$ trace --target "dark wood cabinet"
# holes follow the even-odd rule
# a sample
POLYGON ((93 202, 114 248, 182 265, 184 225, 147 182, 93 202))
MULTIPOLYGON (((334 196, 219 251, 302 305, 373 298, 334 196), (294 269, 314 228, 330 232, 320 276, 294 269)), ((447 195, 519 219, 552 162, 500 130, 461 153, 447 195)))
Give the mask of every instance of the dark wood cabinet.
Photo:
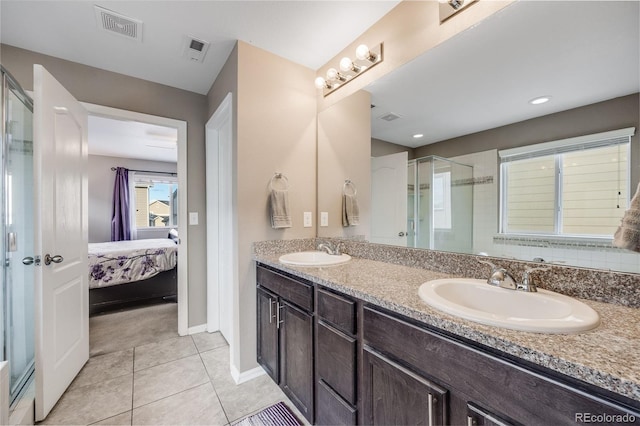
POLYGON ((312 422, 313 405, 313 316, 283 300, 280 304, 280 386, 284 392, 307 418, 312 422))
POLYGON ((313 302, 313 288, 310 284, 259 266, 257 270, 257 361, 296 406, 309 422, 314 423, 314 399, 313 302))
POLYGON ((276 323, 277 317, 276 313, 278 297, 276 295, 261 288, 257 288, 257 315, 258 319, 257 330, 257 361, 265 370, 270 377, 279 384, 278 341, 278 328, 276 323))
POLYGON ((431 426, 448 424, 447 419, 447 391, 429 380, 369 348, 365 348, 363 356, 363 423, 369 425, 420 425, 431 426))
POLYGON ((610 419, 622 419, 625 424, 640 424, 640 403, 578 380, 503 353, 343 294, 259 265, 257 273, 258 361, 310 422, 325 425, 465 425, 469 426, 572 425, 583 423, 604 424, 610 419))
POLYGON ((357 304, 354 300, 319 287, 316 287, 316 310, 317 314, 316 335, 316 404, 317 422, 321 425, 352 425, 357 423, 357 417, 358 393, 357 389, 358 369, 358 330, 356 318, 356 310, 357 304))

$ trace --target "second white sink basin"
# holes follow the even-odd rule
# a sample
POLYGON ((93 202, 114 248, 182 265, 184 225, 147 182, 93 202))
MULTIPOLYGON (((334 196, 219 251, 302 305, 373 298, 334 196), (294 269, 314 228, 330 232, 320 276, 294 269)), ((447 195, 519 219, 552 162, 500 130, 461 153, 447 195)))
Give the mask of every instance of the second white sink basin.
POLYGON ((564 333, 575 333, 595 328, 599 323, 599 314, 589 306, 573 298, 557 293, 541 289, 531 293, 501 288, 489 285, 485 280, 457 278, 427 281, 419 289, 419 295, 424 302, 437 309, 455 316, 483 324, 524 331, 559 334, 564 333))
POLYGON ((328 253, 320 251, 307 251, 305 252, 296 252, 287 254, 280 257, 279 260, 281 263, 299 266, 321 266, 334 265, 348 262, 352 257, 346 254, 336 255, 329 255, 328 253))

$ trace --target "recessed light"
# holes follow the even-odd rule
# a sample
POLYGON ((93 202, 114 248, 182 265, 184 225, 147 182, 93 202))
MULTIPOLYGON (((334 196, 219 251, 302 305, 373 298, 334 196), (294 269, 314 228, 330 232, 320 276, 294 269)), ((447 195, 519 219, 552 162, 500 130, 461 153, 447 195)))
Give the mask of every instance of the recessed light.
POLYGON ((415 134, 414 133, 413 138, 419 139, 417 138, 421 138, 425 135, 421 134, 415 134))
POLYGON ((537 105, 542 104, 548 102, 551 98, 551 96, 543 96, 532 99, 528 102, 533 105, 537 105))

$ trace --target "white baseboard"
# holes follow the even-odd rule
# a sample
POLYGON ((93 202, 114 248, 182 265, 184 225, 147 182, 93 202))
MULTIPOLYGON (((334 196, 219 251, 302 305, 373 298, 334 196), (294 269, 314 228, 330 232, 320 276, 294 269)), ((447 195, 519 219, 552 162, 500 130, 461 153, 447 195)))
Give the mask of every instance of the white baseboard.
POLYGON ((5 425, 9 423, 9 389, 10 385, 9 380, 9 366, 7 361, 2 361, 0 364, 0 424, 5 425))
POLYGON ((253 369, 240 373, 235 365, 231 364, 230 367, 232 377, 236 384, 241 384, 248 381, 266 374, 266 372, 263 368, 259 366, 253 369))
POLYGON ((201 325, 190 327, 188 329, 188 334, 190 335, 199 333, 207 331, 207 324, 201 324, 201 325))

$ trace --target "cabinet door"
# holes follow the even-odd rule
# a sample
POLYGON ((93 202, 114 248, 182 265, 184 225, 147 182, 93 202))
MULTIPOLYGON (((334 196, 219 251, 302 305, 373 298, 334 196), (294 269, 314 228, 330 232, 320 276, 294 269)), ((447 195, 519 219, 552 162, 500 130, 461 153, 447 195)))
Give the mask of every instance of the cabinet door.
POLYGON ((309 422, 313 423, 313 316, 282 300, 279 305, 280 333, 280 385, 282 389, 309 422))
POLYGON ((279 384, 278 343, 278 330, 276 320, 277 296, 261 288, 257 288, 257 295, 257 361, 275 382, 279 384))
POLYGON ((365 347, 363 358, 363 413, 362 420, 365 424, 378 425, 423 425, 428 426, 447 424, 447 391, 410 370, 383 356, 365 347))

